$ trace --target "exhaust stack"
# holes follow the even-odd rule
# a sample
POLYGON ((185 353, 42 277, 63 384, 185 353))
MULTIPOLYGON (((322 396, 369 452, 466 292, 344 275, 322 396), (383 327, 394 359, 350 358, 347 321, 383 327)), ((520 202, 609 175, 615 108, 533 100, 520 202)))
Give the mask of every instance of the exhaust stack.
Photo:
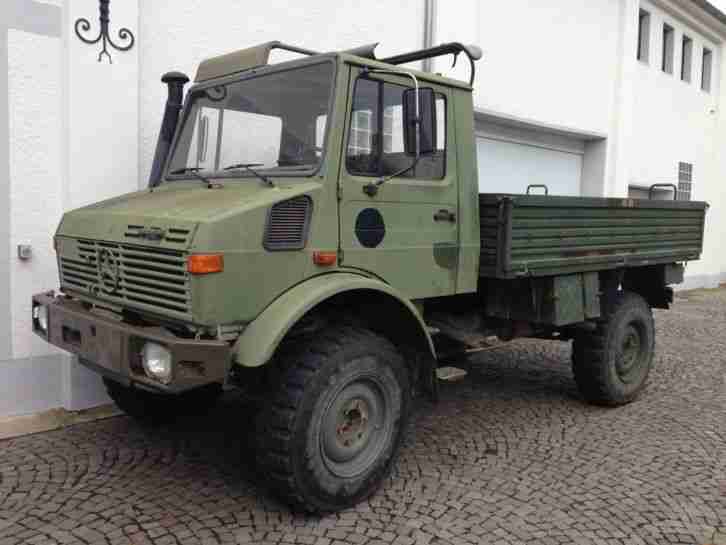
POLYGON ((168 95, 161 127, 158 139, 150 176, 148 186, 153 187, 157 186, 161 181, 162 173, 170 148, 177 125, 180 111, 182 107, 184 85, 189 81, 189 77, 180 72, 168 72, 162 76, 161 81, 167 84, 168 88, 168 95))

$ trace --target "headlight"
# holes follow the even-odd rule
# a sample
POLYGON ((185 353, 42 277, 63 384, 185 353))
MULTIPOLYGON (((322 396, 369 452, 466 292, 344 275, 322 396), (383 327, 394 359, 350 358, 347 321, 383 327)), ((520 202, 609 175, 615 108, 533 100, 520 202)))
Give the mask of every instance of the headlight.
POLYGON ((167 385, 171 380, 172 359, 170 351, 162 345, 152 342, 147 342, 142 349, 142 363, 145 371, 148 376, 157 380, 167 385))
POLYGON ((48 332, 48 310, 46 306, 42 305, 38 305, 33 308, 33 318, 38 328, 44 332, 48 332))

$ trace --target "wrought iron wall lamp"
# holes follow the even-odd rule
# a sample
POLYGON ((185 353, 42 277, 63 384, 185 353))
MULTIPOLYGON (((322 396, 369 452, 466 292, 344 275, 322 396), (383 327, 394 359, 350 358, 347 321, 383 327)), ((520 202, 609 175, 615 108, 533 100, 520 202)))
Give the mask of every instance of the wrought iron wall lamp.
POLYGON ((99 14, 100 30, 98 35, 95 39, 90 39, 83 36, 82 33, 87 33, 90 29, 91 25, 88 19, 84 18, 77 19, 75 23, 75 32, 79 39, 88 44, 95 44, 102 40, 102 49, 97 57, 100 63, 104 55, 108 58, 110 64, 112 60, 107 48, 108 45, 119 51, 127 51, 131 49, 135 42, 135 38, 132 32, 127 28, 123 27, 119 30, 118 35, 119 39, 123 41, 129 41, 124 45, 117 45, 111 38, 109 34, 110 10, 109 5, 111 0, 99 0, 99 14))

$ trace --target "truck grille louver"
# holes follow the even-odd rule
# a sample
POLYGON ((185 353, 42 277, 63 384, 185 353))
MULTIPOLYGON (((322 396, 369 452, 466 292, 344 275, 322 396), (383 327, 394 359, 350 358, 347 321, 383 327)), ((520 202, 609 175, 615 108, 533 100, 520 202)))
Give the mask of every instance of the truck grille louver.
POLYGON ((307 196, 299 196, 273 205, 268 216, 264 239, 264 247, 269 251, 290 250, 298 250, 305 247, 309 228, 312 209, 312 199, 307 196))
POLYGON ((186 268, 186 254, 181 251, 79 239, 77 245, 79 259, 61 253, 59 260, 61 284, 64 288, 87 293, 110 302, 144 310, 187 317, 190 313, 190 294, 188 274, 186 268))
MULTIPOLYGON (((170 243, 183 245, 187 243, 190 232, 190 229, 175 228, 171 228, 167 230, 158 230, 160 237, 156 240, 170 243)), ((153 229, 148 229, 142 225, 133 225, 128 225, 124 235, 127 238, 142 240, 151 240, 148 234, 154 232, 153 229)))

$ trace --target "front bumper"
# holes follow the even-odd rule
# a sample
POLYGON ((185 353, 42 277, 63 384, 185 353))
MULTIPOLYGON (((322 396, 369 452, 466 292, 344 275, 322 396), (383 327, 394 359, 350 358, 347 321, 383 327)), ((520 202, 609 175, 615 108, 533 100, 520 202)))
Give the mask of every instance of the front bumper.
POLYGON ((56 296, 52 292, 33 295, 33 309, 39 305, 46 306, 48 313, 48 331, 43 331, 37 320, 33 319, 33 331, 49 343, 77 355, 80 363, 127 386, 132 384, 143 388, 170 393, 178 393, 211 383, 223 383, 228 374, 232 358, 232 352, 229 344, 223 341, 186 339, 177 337, 159 327, 138 327, 89 311, 78 301, 61 296, 56 296), (172 355, 172 379, 167 385, 146 375, 141 362, 141 349, 146 341, 152 341, 166 347, 172 355))

